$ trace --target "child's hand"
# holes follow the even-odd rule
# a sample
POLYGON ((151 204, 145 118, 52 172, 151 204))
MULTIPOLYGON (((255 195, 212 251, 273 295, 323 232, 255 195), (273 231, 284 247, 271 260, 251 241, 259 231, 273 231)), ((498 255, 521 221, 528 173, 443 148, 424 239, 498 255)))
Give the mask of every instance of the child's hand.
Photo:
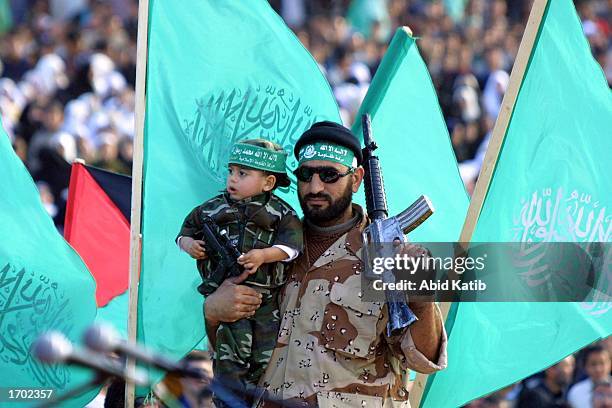
POLYGON ((182 237, 180 241, 181 246, 183 250, 189 254, 192 258, 197 259, 207 259, 207 255, 204 246, 204 241, 200 240, 195 240, 189 237, 182 237))
POLYGON ((245 272, 251 274, 255 273, 258 268, 265 262, 265 253, 263 249, 253 249, 245 254, 241 255, 238 259, 238 263, 244 267, 245 272))

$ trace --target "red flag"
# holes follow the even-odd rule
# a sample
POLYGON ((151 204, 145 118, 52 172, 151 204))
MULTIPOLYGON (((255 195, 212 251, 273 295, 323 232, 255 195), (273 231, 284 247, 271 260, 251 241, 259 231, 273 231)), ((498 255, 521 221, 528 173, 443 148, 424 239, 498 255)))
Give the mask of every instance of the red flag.
POLYGON ((126 291, 128 287, 129 265, 130 231, 129 215, 131 196, 131 178, 74 162, 71 173, 64 234, 66 239, 80 255, 92 274, 97 284, 96 293, 96 300, 98 307, 105 306, 110 300, 126 291))

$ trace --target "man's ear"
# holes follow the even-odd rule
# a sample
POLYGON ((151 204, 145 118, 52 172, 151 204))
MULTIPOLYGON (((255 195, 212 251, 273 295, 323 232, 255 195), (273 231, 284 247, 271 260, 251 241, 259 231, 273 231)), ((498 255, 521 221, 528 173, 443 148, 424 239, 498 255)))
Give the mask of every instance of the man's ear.
POLYGON ((352 178, 352 189, 353 193, 357 193, 361 184, 363 180, 365 171, 363 167, 359 166, 351 176, 352 178))
POLYGON ((264 186, 263 187, 263 191, 266 192, 271 191, 276 183, 276 176, 271 174, 268 174, 265 178, 264 186))

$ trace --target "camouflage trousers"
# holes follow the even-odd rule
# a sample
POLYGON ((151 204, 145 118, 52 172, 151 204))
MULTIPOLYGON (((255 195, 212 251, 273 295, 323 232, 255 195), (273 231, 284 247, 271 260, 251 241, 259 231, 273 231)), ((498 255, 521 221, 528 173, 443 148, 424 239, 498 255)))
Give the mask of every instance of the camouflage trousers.
MULTIPOLYGON (((278 290, 274 290, 270 293, 263 293, 262 303, 252 317, 231 323, 223 323, 217 328, 216 339, 215 356, 213 364, 213 370, 214 376, 230 389, 238 397, 250 405, 251 397, 255 392, 259 379, 264 372, 276 343, 280 320, 278 304, 278 290)), ((216 407, 225 407, 233 405, 222 402, 219 394, 213 398, 216 407)))

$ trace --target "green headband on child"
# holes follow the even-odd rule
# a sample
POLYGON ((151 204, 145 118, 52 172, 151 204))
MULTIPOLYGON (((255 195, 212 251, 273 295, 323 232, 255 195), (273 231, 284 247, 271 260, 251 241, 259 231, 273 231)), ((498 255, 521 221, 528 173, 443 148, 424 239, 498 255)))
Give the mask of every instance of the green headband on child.
POLYGON ((284 151, 273 151, 266 148, 244 143, 237 143, 232 146, 228 163, 239 165, 269 172, 285 174, 286 172, 286 163, 287 153, 284 151))
POLYGON ((326 142, 317 142, 312 144, 308 144, 301 147, 298 156, 299 164, 313 160, 322 160, 329 161, 341 164, 351 168, 356 166, 356 162, 354 154, 351 150, 343 146, 337 144, 326 142))

